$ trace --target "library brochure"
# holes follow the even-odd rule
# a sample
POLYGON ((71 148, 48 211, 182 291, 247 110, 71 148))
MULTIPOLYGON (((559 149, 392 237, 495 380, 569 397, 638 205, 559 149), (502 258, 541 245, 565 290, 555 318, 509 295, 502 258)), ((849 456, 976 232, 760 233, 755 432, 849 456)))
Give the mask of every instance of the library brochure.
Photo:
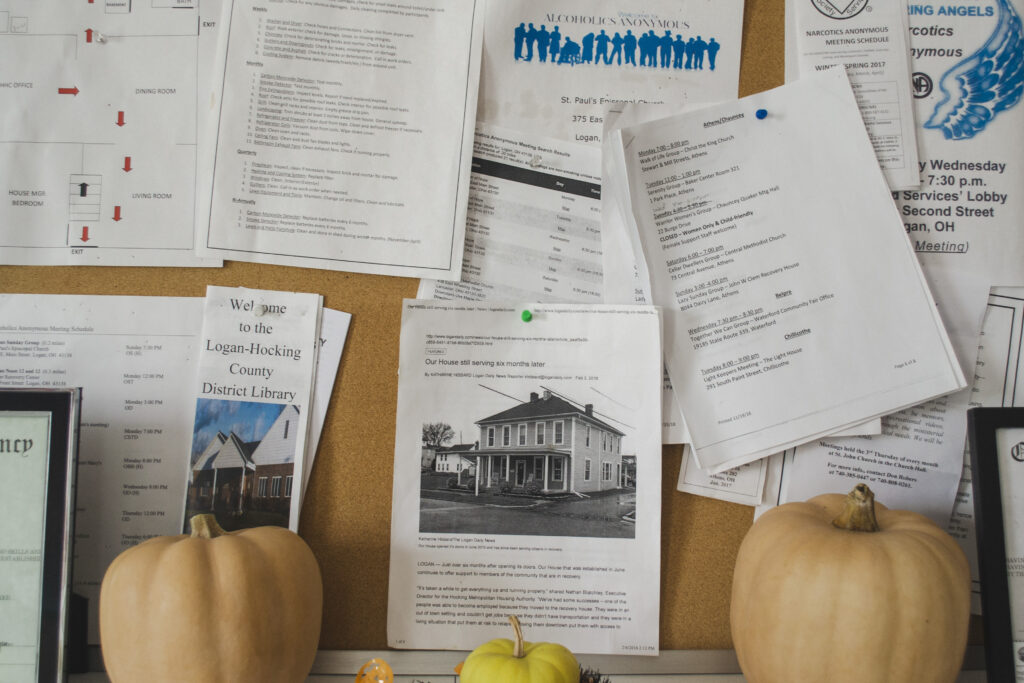
POLYGON ((301 486, 317 358, 322 300, 321 295, 209 286, 205 300, 198 366, 197 395, 183 529, 190 531, 189 519, 196 514, 215 513, 226 530, 275 524, 297 532, 301 498, 296 483, 301 486))

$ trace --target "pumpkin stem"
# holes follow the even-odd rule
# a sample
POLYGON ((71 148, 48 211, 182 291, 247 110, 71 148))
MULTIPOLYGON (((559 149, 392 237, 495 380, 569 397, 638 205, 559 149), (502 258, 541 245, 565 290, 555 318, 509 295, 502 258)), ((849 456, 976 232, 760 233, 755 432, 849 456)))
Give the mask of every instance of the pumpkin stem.
POLYGON ((210 539, 225 535, 229 533, 220 527, 214 515, 206 513, 207 514, 197 514, 190 518, 191 536, 193 538, 202 537, 200 538, 210 539))
POLYGON ((840 528, 854 531, 875 532, 880 530, 875 514, 874 503, 874 494, 866 484, 858 483, 846 497, 842 511, 832 522, 833 526, 840 528))
POLYGON ((521 658, 525 656, 524 640, 520 624, 518 618, 512 614, 509 618, 515 633, 515 638, 513 652, 513 656, 517 658, 521 658))

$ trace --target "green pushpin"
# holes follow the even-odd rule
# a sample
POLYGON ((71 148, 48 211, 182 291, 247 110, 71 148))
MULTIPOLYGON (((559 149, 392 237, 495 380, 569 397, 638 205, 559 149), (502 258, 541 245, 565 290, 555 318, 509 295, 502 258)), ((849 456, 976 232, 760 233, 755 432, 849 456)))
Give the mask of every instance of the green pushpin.
POLYGON ((531 322, 533 315, 529 310, 523 310, 521 316, 522 321, 527 322, 531 322))

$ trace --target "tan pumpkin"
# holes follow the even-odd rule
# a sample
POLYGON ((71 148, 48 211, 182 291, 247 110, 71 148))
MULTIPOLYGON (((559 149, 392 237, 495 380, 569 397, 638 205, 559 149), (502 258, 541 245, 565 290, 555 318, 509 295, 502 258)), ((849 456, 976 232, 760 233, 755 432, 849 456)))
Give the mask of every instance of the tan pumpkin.
POLYGON ((965 652, 970 611, 970 579, 968 563, 957 543, 942 529, 920 514, 876 506, 869 487, 859 483, 848 496, 833 494, 818 496, 804 503, 790 503, 768 511, 752 527, 741 544, 734 573, 731 604, 731 633, 742 670, 749 683, 943 683, 955 681, 965 652))
POLYGON ((228 533, 219 527, 212 515, 198 515, 191 520, 193 534, 153 538, 121 553, 108 568, 101 587, 99 620, 102 651, 108 675, 113 683, 297 683, 306 680, 318 647, 322 610, 322 585, 320 571, 313 553, 299 536, 281 527, 261 527, 228 533))

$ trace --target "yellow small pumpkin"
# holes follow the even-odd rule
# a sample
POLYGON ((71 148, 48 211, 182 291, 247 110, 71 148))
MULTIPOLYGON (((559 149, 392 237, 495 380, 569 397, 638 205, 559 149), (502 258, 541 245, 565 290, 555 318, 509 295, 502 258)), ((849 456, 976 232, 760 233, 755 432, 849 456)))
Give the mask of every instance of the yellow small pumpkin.
POLYGON ((228 533, 221 529, 212 515, 197 515, 191 519, 192 535, 155 537, 121 553, 108 568, 101 587, 99 620, 102 652, 109 679, 114 683, 296 683, 305 681, 317 652, 322 612, 322 580, 314 554, 299 536, 281 527, 260 527, 228 533))
POLYGON ((968 563, 958 544, 943 530, 921 514, 875 506, 873 494, 867 486, 859 483, 847 497, 831 494, 815 497, 804 503, 790 503, 766 512, 752 527, 740 546, 734 573, 730 616, 732 637, 742 671, 749 683, 952 683, 958 675, 966 645, 970 606, 970 579, 968 563))
POLYGON ((579 683, 580 667, 574 655, 562 645, 551 643, 525 643, 517 616, 509 616, 514 631, 515 641, 504 638, 489 641, 472 651, 460 667, 460 683, 579 683))

